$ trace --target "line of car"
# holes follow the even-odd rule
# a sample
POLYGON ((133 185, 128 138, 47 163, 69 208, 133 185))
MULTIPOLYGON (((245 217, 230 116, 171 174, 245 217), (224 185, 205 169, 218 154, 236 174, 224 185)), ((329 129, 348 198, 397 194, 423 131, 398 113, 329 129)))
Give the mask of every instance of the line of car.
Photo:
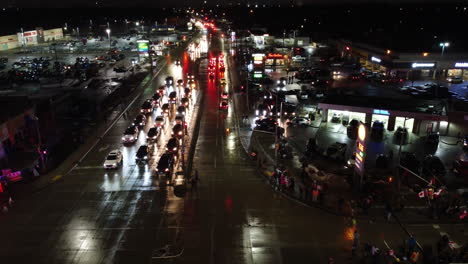
MULTIPOLYGON (((144 101, 140 109, 140 113, 136 116, 131 125, 125 131, 122 138, 122 143, 126 145, 134 143, 138 140, 140 132, 148 122, 147 115, 153 114, 156 108, 160 107, 161 114, 156 116, 152 125, 148 130, 146 138, 148 144, 141 145, 137 151, 135 159, 137 164, 147 164, 152 154, 155 150, 155 145, 160 137, 164 128, 167 124, 167 119, 171 113, 170 109, 177 101, 177 95, 174 103, 163 103, 167 93, 167 101, 170 102, 170 93, 175 92, 173 87, 174 81, 172 77, 168 76, 165 80, 164 85, 150 98, 144 101)), ((194 75, 190 74, 187 77, 186 90, 185 97, 181 98, 173 124, 171 136, 166 145, 165 151, 160 157, 156 167, 157 175, 167 175, 171 174, 178 158, 180 148, 183 138, 187 132, 187 122, 185 121, 186 111, 190 105, 190 100, 191 88, 195 87, 195 80, 194 75)), ((117 169, 123 162, 123 156, 120 150, 112 150, 108 155, 104 163, 104 168, 109 169, 117 169)), ((184 80, 177 80, 177 86, 184 87, 184 80)))

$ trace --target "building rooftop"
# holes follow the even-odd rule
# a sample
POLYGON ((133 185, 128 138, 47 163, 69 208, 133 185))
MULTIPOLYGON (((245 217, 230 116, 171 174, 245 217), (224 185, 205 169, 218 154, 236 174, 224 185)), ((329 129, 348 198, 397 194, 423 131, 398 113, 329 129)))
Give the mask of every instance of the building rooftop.
POLYGON ((325 98, 321 103, 327 104, 342 105, 357 107, 362 107, 367 108, 411 112, 415 113, 434 114, 442 115, 445 110, 445 105, 442 101, 434 100, 428 100, 412 99, 404 100, 392 98, 373 97, 367 96, 352 96, 332 95, 325 98))

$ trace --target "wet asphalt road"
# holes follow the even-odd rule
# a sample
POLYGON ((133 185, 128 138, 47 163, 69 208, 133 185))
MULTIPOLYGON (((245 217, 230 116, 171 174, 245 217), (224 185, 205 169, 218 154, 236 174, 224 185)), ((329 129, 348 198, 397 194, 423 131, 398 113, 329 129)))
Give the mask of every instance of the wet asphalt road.
MULTIPOLYGON (((136 114, 143 99, 150 97, 170 72, 176 81, 181 71, 186 72, 191 66, 181 53, 183 64, 182 69, 170 63, 146 90, 127 119, 120 120, 76 170, 62 180, 41 192, 22 198, 9 213, 0 216, 0 258, 3 263, 172 263, 320 263, 326 263, 329 256, 335 256, 342 263, 349 263, 352 238, 343 218, 328 214, 316 209, 306 207, 289 200, 273 191, 258 174, 254 165, 245 155, 234 130, 236 111, 231 102, 227 114, 218 111, 220 88, 217 80, 209 82, 206 75, 199 76, 199 83, 205 96, 200 129, 194 157, 194 166, 199 172, 201 180, 197 189, 188 191, 184 198, 176 197, 171 187, 167 187, 151 174, 151 166, 136 166, 133 157, 143 137, 134 145, 124 146, 120 143, 122 132, 136 114), (122 150, 124 157, 123 167, 114 171, 106 171, 101 168, 103 160, 109 151, 115 148, 122 150), (152 259, 156 251, 164 245, 172 245, 178 251, 183 249, 181 256, 174 259, 152 259), (224 132, 227 127, 231 128, 231 133, 224 132)), ((363 222, 361 234, 363 238, 381 243, 383 234, 390 234, 386 238, 389 243, 401 242, 404 235, 400 229, 393 224, 369 225, 363 222)), ((217 56, 224 47, 215 37, 211 42, 210 56, 217 56)), ((420 229, 428 236, 434 237, 425 226, 420 229)), ((162 151, 160 147, 153 158, 157 160, 162 151)))

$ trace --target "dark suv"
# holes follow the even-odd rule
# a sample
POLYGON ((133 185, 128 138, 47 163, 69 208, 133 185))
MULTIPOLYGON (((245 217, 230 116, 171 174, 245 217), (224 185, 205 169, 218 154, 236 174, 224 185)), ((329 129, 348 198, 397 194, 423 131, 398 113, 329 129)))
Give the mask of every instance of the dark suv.
POLYGON ((136 163, 147 163, 148 161, 148 152, 149 150, 147 145, 141 145, 137 151, 136 156, 136 163))
POLYGON ((169 153, 166 153, 161 156, 157 166, 157 170, 158 174, 168 174, 172 171, 175 160, 175 156, 174 155, 169 153))

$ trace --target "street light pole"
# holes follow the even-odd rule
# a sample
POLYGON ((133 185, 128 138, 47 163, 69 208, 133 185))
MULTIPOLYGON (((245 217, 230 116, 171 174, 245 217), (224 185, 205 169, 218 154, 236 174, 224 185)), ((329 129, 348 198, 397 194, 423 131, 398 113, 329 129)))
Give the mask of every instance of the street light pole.
POLYGON ((42 152, 41 149, 42 142, 41 135, 39 127, 39 121, 38 117, 35 116, 33 119, 36 121, 36 126, 37 142, 37 151, 40 156, 41 163, 41 167, 43 170, 45 165, 44 156, 42 152))
MULTIPOLYGON (((449 47, 449 42, 440 42, 439 45, 442 48, 441 53, 441 57, 439 61, 440 62, 441 62, 442 58, 443 60, 444 51, 446 47, 449 47)), ((441 75, 439 76, 437 76, 438 84, 439 87, 440 85, 440 80, 442 76, 443 70, 441 69, 439 74, 441 75)), ((438 68, 440 68, 440 64, 438 62, 436 70, 438 68)), ((438 89, 436 89, 436 98, 438 94, 438 89)))
POLYGON ((111 47, 111 38, 110 34, 111 32, 110 28, 107 28, 106 31, 107 35, 108 33, 109 45, 109 50, 111 47))
MULTIPOLYGON (((402 147, 404 135, 403 133, 400 137, 399 147, 398 156, 398 165, 396 173, 397 175, 396 179, 397 181, 397 190, 399 193, 401 186, 401 182, 400 175, 399 171, 400 171, 401 156, 402 147)), ((404 118, 403 131, 405 131, 406 127, 406 121, 410 118, 406 117, 404 118)))

